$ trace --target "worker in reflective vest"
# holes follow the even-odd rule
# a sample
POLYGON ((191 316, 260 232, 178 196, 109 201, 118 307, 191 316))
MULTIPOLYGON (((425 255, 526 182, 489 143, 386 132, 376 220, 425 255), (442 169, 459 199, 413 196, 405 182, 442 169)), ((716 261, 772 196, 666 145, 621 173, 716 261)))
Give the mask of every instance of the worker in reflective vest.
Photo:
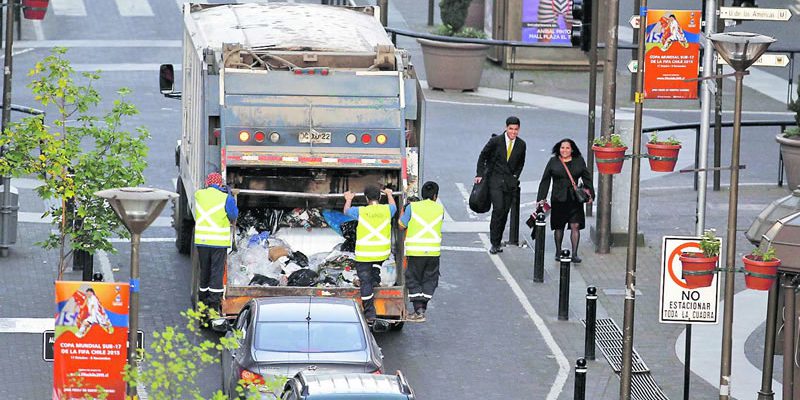
POLYGON ((228 249, 231 245, 231 225, 236 219, 238 215, 238 208, 234 198, 223 185, 222 178, 219 173, 210 173, 206 179, 206 188, 195 192, 195 204, 194 215, 195 223, 194 242, 198 252, 200 269, 199 286, 199 300, 211 309, 220 312, 221 299, 224 290, 223 285, 224 267, 228 249))
POLYGON ((360 281, 360 293, 365 316, 368 322, 374 322, 376 315, 374 304, 374 286, 380 284, 380 265, 391 256, 391 220, 396 211, 396 206, 391 189, 385 189, 381 192, 377 186, 370 185, 364 188, 364 194, 368 202, 368 206, 354 207, 350 206, 355 195, 348 191, 344 193, 345 203, 343 213, 357 220, 355 256, 357 274, 360 281), (382 193, 387 196, 388 204, 379 204, 382 193))
POLYGON ((407 258, 407 268, 405 272, 406 285, 409 292, 409 297, 414 307, 414 313, 408 317, 408 321, 419 322, 425 322, 427 305, 431 299, 438 284, 442 235, 441 230, 444 213, 444 207, 437 202, 439 188, 438 184, 432 181, 428 181, 422 186, 421 193, 423 200, 407 204, 400 219, 400 229, 407 229, 405 240, 405 254, 407 258))

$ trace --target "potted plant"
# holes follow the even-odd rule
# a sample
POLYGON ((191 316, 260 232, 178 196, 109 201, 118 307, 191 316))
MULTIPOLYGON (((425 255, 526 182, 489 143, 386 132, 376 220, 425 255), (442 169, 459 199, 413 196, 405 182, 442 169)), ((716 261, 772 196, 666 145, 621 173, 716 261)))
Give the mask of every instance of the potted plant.
POLYGON ((777 135, 776 140, 780 145, 780 152, 782 156, 787 180, 790 190, 797 188, 800 184, 800 87, 798 87, 798 98, 788 104, 789 110, 794 111, 796 126, 788 128, 784 132, 777 135))
POLYGON ((708 229, 704 231, 699 244, 701 252, 682 252, 679 258, 682 264, 682 276, 688 287, 691 289, 711 286, 714 277, 714 273, 718 263, 721 245, 721 241, 716 237, 714 229, 708 229))
POLYGON ((621 172, 623 162, 625 158, 625 152, 628 148, 622 140, 619 134, 612 133, 609 137, 603 136, 598 137, 594 140, 592 148, 595 156, 598 172, 602 174, 617 174, 621 172))
MULTIPOLYGON (((475 90, 479 86, 484 62, 489 46, 484 44, 447 42, 419 38, 417 40, 422 49, 427 81, 430 88, 439 89, 468 90, 475 90)), ((443 25, 439 26, 435 33, 440 36, 444 36, 468 38, 486 38, 483 32, 473 28, 465 27, 467 13, 471 0, 441 0, 439 4, 443 25)))
POLYGON ((754 249, 750 254, 743 257, 745 273, 745 283, 747 288, 758 290, 769 290, 776 279, 778 268, 781 264, 781 260, 775 257, 775 249, 768 243, 767 248, 764 252, 758 248, 754 249))
POLYGON ((662 141, 658 136, 658 132, 653 132, 646 146, 648 151, 648 160, 652 171, 657 172, 673 172, 678 159, 678 155, 681 148, 681 142, 673 136, 662 141))

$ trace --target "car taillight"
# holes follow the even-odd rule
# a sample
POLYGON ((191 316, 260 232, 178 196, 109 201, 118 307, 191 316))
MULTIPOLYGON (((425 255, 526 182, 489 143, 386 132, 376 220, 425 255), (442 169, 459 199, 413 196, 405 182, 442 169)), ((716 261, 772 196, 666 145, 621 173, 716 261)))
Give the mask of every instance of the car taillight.
POLYGON ((250 138, 250 134, 248 131, 244 131, 244 130, 239 132, 239 140, 242 142, 247 142, 250 138))
POLYGON ((254 384, 261 385, 265 384, 264 378, 259 374, 250 371, 246 369, 242 369, 240 373, 240 379, 244 381, 245 383, 250 384, 254 384))
POLYGON ((367 144, 369 144, 371 141, 371 135, 367 133, 363 133, 365 134, 362 134, 361 139, 362 143, 367 144))
POLYGON ((376 143, 380 145, 382 145, 386 143, 387 141, 387 136, 383 134, 378 134, 376 137, 376 143))
POLYGON ((257 131, 256 133, 255 131, 254 137, 255 141, 260 143, 264 141, 265 139, 265 133, 261 131, 257 131))

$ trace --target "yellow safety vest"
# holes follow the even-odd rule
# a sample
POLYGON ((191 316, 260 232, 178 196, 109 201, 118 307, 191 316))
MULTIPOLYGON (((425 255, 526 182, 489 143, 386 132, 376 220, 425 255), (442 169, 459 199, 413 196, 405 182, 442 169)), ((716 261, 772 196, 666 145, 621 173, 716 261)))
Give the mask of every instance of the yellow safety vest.
POLYGON ((442 236, 441 232, 444 210, 442 205, 432 200, 424 200, 417 202, 410 203, 411 217, 407 229, 405 243, 405 254, 408 256, 440 256, 442 236))
POLYGON ((391 253, 391 213, 388 205, 384 205, 375 204, 358 208, 359 213, 358 222, 356 233, 356 239, 355 254, 357 262, 382 261, 388 259, 391 253))
POLYGON ((203 246, 226 247, 231 247, 231 238, 230 223, 225 208, 228 194, 214 188, 209 187, 195 192, 195 244, 203 246))

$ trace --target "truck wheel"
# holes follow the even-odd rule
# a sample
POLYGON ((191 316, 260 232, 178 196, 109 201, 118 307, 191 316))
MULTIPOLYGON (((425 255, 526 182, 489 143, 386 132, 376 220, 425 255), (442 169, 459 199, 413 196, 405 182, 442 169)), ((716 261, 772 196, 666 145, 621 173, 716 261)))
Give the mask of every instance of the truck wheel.
POLYGON ((190 245, 191 258, 191 270, 190 293, 191 299, 190 299, 192 307, 195 308, 197 304, 198 300, 199 288, 199 278, 200 274, 199 261, 199 257, 196 246, 190 245))
POLYGON ((176 233, 176 246, 180 254, 188 255, 191 250, 192 239, 193 221, 189 214, 188 199, 180 177, 176 184, 179 197, 173 207, 173 222, 176 233))

